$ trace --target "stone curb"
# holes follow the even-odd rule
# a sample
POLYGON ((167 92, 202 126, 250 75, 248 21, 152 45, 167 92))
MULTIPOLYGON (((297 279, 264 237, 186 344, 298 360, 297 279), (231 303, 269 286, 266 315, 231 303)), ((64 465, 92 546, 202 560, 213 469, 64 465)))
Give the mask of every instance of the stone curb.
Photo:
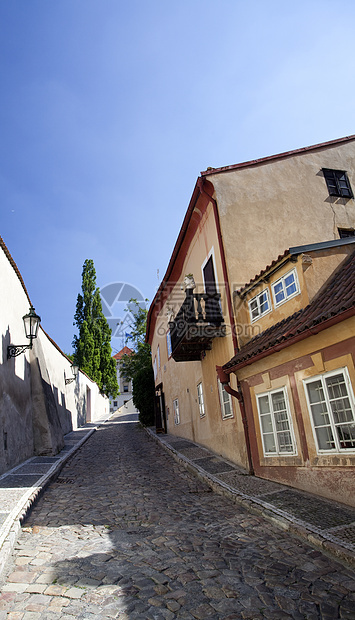
MULTIPOLYGON (((55 463, 37 482, 37 483, 28 490, 24 494, 12 510, 3 524, 0 531, 0 580, 9 557, 12 553, 15 545, 22 525, 29 516, 36 503, 47 487, 58 475, 63 467, 69 459, 89 438, 106 420, 98 422, 96 427, 90 428, 85 436, 83 437, 55 463)), ((36 457, 32 457, 18 466, 29 463, 36 457)), ((84 430, 82 426, 76 430, 84 430)))
POLYGON ((145 427, 145 430, 149 436, 167 451, 180 464, 188 471, 210 486, 213 491, 230 499, 254 514, 261 516, 282 529, 304 540, 309 544, 314 547, 329 555, 353 569, 355 568, 355 554, 352 550, 340 545, 322 532, 316 527, 285 512, 258 498, 247 495, 225 483, 206 471, 179 452, 176 449, 162 441, 159 436, 149 428, 145 427))

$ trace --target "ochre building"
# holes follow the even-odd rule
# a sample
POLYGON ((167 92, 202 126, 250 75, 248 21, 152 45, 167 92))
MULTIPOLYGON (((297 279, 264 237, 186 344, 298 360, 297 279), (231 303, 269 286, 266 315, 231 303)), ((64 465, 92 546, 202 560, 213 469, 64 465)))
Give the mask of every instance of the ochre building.
POLYGON ((355 135, 330 142, 249 162, 206 171, 198 178, 164 278, 149 309, 147 325, 147 339, 151 345, 156 388, 157 430, 192 439, 255 474, 348 503, 354 502, 353 474, 355 458, 353 337, 354 286, 346 286, 355 269, 352 258, 355 223, 355 204, 352 189, 355 185, 355 135), (346 297, 345 307, 336 301, 346 297))

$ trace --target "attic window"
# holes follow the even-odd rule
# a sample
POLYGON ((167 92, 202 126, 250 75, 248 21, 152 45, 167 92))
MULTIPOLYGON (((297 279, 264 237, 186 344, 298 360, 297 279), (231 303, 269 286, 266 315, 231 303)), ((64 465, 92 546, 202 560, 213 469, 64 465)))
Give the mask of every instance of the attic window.
POLYGON ((252 322, 256 320, 271 310, 271 307, 269 299, 269 294, 267 288, 260 293, 254 297, 248 302, 250 315, 252 322))
POLYGON ((329 195, 334 196, 349 198, 353 198, 353 195, 350 183, 346 172, 338 170, 326 169, 323 168, 323 173, 328 187, 329 195))
POLYGON ((272 288, 275 306, 276 307, 280 305, 296 295, 300 293, 299 286, 296 271, 292 270, 283 276, 272 285, 272 288))

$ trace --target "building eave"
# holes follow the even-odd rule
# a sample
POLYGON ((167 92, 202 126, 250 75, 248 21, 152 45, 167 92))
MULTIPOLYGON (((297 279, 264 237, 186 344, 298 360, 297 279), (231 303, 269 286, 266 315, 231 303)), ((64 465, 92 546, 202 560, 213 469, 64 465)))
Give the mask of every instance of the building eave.
POLYGON ((198 178, 195 185, 194 190, 192 195, 176 242, 166 271, 162 281, 149 308, 147 316, 146 341, 151 344, 153 335, 154 325, 154 313, 160 310, 175 284, 172 280, 172 273, 183 244, 186 238, 193 213, 198 199, 200 195, 199 183, 202 179, 198 178))
POLYGON ((309 152, 335 146, 355 140, 355 135, 351 135, 322 143, 288 151, 273 155, 232 165, 214 168, 209 168, 201 172, 201 176, 205 177, 235 170, 252 167, 268 163, 273 161, 303 154, 309 152))

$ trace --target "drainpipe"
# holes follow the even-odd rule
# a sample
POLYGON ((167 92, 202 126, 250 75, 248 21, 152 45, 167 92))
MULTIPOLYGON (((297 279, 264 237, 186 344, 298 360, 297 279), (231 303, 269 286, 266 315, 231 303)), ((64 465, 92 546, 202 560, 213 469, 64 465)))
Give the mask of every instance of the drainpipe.
POLYGON ((250 442, 248 422, 247 420, 241 384, 238 381, 238 391, 233 389, 229 384, 230 376, 225 372, 221 366, 216 366, 217 375, 225 390, 229 394, 237 399, 240 407, 241 414, 243 425, 246 446, 247 452, 249 473, 254 476, 254 470, 250 442))
POLYGON ((222 267, 225 288, 225 292, 228 310, 231 329, 232 340, 235 354, 238 352, 238 345, 235 326, 233 307, 229 284, 228 274, 223 242, 218 210, 216 201, 206 190, 204 185, 205 181, 203 178, 199 177, 197 181, 197 186, 202 197, 203 194, 211 204, 212 202, 214 214, 217 234, 222 267))

